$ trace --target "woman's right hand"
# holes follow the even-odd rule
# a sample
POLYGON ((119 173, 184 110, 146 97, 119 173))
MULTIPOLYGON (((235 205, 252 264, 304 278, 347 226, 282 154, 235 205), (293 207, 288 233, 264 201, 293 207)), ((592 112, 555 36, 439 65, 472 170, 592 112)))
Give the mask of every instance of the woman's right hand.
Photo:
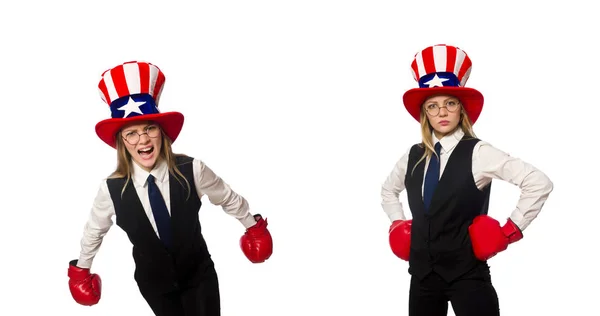
POLYGON ((389 242, 392 252, 398 257, 403 260, 407 261, 409 260, 411 237, 411 230, 412 220, 395 220, 391 225, 389 231, 389 242))
POLYGON ((101 278, 96 274, 91 274, 89 269, 76 267, 77 260, 73 260, 69 262, 68 276, 69 278, 69 289, 74 300, 81 305, 90 306, 97 304, 101 297, 101 278))

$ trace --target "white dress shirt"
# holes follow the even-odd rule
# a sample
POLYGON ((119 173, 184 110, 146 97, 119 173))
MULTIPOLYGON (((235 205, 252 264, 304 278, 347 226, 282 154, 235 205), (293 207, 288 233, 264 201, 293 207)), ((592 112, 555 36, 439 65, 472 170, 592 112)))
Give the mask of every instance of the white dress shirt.
MULTIPOLYGON (((256 221, 249 211, 249 204, 243 197, 235 192, 207 166, 201 160, 193 159, 193 167, 194 183, 199 197, 207 196, 212 204, 221 206, 226 213, 238 219, 245 228, 255 225, 256 221)), ((100 247, 104 237, 113 224, 112 218, 115 214, 114 206, 108 190, 107 181, 103 178, 88 219, 84 227, 83 236, 81 240, 81 251, 77 266, 83 268, 90 268, 93 260, 100 247)), ((150 173, 154 176, 157 185, 165 201, 169 214, 171 211, 169 185, 169 176, 167 164, 163 160, 157 164, 153 170, 149 173, 143 169, 134 162, 131 180, 149 220, 158 236, 158 231, 149 201, 147 187, 147 178, 150 173)))
MULTIPOLYGON (((553 184, 545 174, 530 164, 501 151, 484 141, 479 141, 474 147, 472 157, 472 171, 476 186, 481 190, 494 179, 506 181, 521 188, 521 195, 516 206, 510 215, 511 220, 523 231, 537 217, 553 188, 553 184)), ((410 147, 396 164, 392 171, 382 186, 381 195, 383 209, 391 221, 406 219, 402 204, 399 200, 399 195, 405 188, 405 174, 412 171, 407 169, 410 147)), ((434 145, 439 141, 442 147, 440 158, 440 178, 442 174, 450 156, 458 143, 465 134, 459 127, 454 133, 447 135, 440 140, 432 132, 434 145)), ((427 169, 429 158, 425 163, 425 174, 427 169)))

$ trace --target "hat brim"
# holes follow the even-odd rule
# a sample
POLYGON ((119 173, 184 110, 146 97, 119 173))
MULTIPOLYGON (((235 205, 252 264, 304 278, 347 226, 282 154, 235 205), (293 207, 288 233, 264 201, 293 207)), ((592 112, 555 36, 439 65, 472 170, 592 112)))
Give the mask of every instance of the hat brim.
POLYGON ((451 95, 459 99, 472 124, 475 124, 481 113, 484 102, 484 96, 477 90, 472 88, 462 87, 449 87, 415 88, 407 91, 403 96, 403 100, 405 107, 411 116, 420 123, 420 113, 424 101, 428 98, 440 94, 451 95))
POLYGON ((174 142, 177 138, 182 128, 184 121, 184 115, 178 112, 164 112, 166 113, 161 113, 142 115, 126 118, 113 118, 104 120, 97 123, 95 129, 97 134, 100 139, 110 146, 116 149, 116 134, 124 125, 142 121, 153 121, 160 125, 165 134, 174 142))

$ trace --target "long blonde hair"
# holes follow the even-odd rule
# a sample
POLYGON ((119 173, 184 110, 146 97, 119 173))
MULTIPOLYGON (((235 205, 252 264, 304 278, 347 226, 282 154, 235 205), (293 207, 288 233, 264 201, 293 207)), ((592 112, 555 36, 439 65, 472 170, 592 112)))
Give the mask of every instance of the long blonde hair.
MULTIPOLYGON (((125 145, 123 139, 120 135, 121 131, 116 133, 116 139, 117 165, 115 170, 110 174, 109 179, 116 178, 125 178, 126 180, 121 192, 122 196, 127 185, 131 179, 132 171, 132 158, 125 145)), ((185 182, 188 191, 187 198, 189 198, 191 189, 189 182, 181 172, 177 166, 176 159, 178 157, 186 157, 186 155, 173 153, 172 148, 172 141, 164 132, 162 128, 160 129, 161 135, 161 150, 158 158, 166 161, 169 170, 169 174, 178 175, 179 177, 175 177, 179 183, 183 185, 183 184, 179 178, 180 176, 185 182)))
MULTIPOLYGON (((420 162, 424 161, 430 158, 434 153, 437 157, 434 147, 432 135, 433 128, 430 124, 423 104, 420 115, 421 135, 423 141, 419 145, 425 149, 424 153, 420 159, 416 162, 410 174, 412 174, 420 162)), ((466 139, 475 138, 477 137, 474 132, 472 123, 464 109, 461 102, 460 104, 460 116, 459 123, 455 130, 459 128, 465 133, 466 139)))

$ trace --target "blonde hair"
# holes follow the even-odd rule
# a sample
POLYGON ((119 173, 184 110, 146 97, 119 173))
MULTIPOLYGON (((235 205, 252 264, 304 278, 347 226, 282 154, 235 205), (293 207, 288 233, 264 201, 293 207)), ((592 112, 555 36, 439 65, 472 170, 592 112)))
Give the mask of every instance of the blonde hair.
MULTIPOLYGON (((119 178, 125 178, 126 180, 122 189, 121 194, 122 195, 131 178, 133 168, 132 165, 133 163, 132 158, 125 145, 123 139, 120 135, 121 131, 120 131, 115 135, 116 139, 117 165, 115 170, 109 175, 108 179, 119 178)), ((188 191, 187 198, 189 198, 191 192, 191 188, 189 182, 181 172, 177 166, 176 157, 186 157, 186 155, 173 153, 172 148, 172 141, 164 132, 162 128, 160 129, 161 135, 161 149, 157 161, 164 159, 168 167, 169 174, 178 175, 184 180, 188 191)), ((182 186, 183 184, 180 179, 176 176, 176 179, 182 186)))
MULTIPOLYGON (((432 135, 433 128, 430 124, 424 107, 425 103, 423 103, 422 108, 420 114, 420 119, 422 142, 418 145, 425 149, 424 153, 420 159, 416 162, 410 174, 412 174, 420 162, 425 161, 425 159, 431 158, 431 156, 435 154, 437 156, 434 147, 432 135)), ((458 103, 460 104, 460 116, 459 123, 454 131, 450 132, 451 133, 460 128, 464 133, 467 138, 465 139, 475 138, 477 137, 474 132, 472 123, 468 115, 464 110, 462 103, 458 103)))

